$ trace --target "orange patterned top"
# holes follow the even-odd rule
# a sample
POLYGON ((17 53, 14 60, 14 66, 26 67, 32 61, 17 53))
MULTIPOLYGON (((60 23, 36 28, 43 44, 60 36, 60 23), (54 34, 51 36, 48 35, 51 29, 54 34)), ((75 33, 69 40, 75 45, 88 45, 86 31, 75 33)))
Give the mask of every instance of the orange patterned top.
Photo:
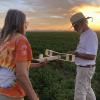
POLYGON ((19 34, 15 36, 8 41, 3 43, 3 44, 0 45, 0 94, 7 95, 5 96, 19 97, 23 97, 25 96, 25 92, 24 91, 16 79, 15 71, 16 63, 16 62, 23 61, 29 61, 29 63, 32 59, 32 51, 29 43, 27 39, 24 35, 19 34))

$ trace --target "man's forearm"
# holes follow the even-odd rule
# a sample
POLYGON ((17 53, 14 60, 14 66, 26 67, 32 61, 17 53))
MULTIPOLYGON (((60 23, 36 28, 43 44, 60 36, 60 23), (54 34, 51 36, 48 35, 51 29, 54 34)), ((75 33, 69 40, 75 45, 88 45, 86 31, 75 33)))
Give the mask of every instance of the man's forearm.
POLYGON ((74 56, 82 59, 90 60, 94 60, 96 56, 94 55, 87 54, 75 52, 74 54, 76 55, 74 56))

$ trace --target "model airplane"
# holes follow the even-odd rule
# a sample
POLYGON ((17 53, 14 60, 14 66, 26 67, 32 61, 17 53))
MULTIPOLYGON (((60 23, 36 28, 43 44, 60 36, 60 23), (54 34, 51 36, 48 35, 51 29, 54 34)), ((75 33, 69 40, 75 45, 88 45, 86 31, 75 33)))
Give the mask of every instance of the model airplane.
POLYGON ((40 54, 38 59, 33 59, 33 62, 37 61, 38 62, 42 62, 46 60, 48 61, 59 60, 65 61, 74 62, 75 58, 75 56, 71 54, 65 53, 60 53, 52 50, 46 49, 45 52, 45 58, 43 54, 40 54))

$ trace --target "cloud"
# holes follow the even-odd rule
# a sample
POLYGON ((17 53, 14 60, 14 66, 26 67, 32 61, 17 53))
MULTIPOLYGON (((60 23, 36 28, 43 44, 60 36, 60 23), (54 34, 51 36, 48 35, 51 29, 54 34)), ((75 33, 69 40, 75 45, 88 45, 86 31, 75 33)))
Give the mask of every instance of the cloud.
MULTIPOLYGON (((48 24, 46 25, 56 25, 54 26, 58 25, 62 26, 62 24, 67 25, 65 24, 69 23, 69 19, 71 14, 75 12, 74 11, 73 8, 80 7, 82 5, 99 6, 100 6, 100 0, 0 0, 0 18, 2 18, 1 20, 3 19, 7 10, 11 8, 18 9, 19 9, 25 12, 28 18, 28 20, 31 24, 31 25, 35 26, 33 25, 40 25, 40 26, 48 24)), ((97 13, 100 13, 98 10, 97 13)))
POLYGON ((9 9, 19 9, 23 11, 31 11, 32 10, 30 6, 24 3, 26 2, 23 0, 8 0, 10 1, 6 0, 0 0, 0 12, 5 12, 9 9))

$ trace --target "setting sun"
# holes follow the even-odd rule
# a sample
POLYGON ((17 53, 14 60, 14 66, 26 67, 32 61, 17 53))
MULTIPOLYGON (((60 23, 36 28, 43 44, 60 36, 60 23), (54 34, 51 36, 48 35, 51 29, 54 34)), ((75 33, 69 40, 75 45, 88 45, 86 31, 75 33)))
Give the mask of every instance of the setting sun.
POLYGON ((78 7, 75 7, 73 10, 76 12, 81 12, 87 17, 92 17, 93 19, 94 20, 90 19, 89 20, 89 26, 95 30, 100 30, 100 7, 96 6, 82 6, 78 7))

